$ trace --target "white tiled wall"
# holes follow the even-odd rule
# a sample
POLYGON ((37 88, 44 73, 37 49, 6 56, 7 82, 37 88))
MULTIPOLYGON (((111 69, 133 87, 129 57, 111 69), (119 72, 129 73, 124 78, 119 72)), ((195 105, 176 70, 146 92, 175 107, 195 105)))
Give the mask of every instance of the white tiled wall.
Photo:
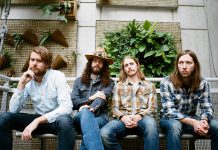
POLYGON ((206 30, 183 30, 181 31, 182 41, 182 48, 185 49, 190 49, 194 51, 197 55, 201 64, 201 71, 203 76, 205 76, 209 77, 210 75, 210 70, 211 68, 209 64, 210 64, 209 45, 208 35, 208 31, 206 30))
POLYGON ((205 12, 204 7, 186 6, 181 6, 175 11, 174 12, 174 21, 176 22, 180 22, 181 28, 202 29, 207 29, 207 26, 205 12))
POLYGON ((95 41, 95 27, 79 27, 78 32, 78 44, 77 48, 79 55, 79 57, 77 59, 77 75, 81 75, 81 74, 83 71, 85 67, 85 65, 87 61, 85 57, 85 54, 90 53, 92 53, 95 49, 95 42, 92 41, 95 41))

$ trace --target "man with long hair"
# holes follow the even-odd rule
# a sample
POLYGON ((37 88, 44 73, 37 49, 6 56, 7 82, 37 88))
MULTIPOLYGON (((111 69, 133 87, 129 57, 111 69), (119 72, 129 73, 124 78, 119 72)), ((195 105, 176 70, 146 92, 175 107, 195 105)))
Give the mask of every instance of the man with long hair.
POLYGON ((156 102, 156 89, 154 84, 146 80, 144 75, 141 71, 139 62, 136 58, 129 56, 125 56, 121 63, 121 69, 119 78, 118 82, 114 87, 112 100, 113 104, 112 108, 113 116, 115 119, 111 121, 107 124, 101 129, 101 135, 104 145, 107 150, 120 150, 122 149, 120 145, 117 140, 130 134, 135 134, 143 137, 144 143, 144 149, 149 150, 159 150, 159 135, 157 123, 153 117, 155 116, 157 107, 156 102))
POLYGON ((112 59, 108 58, 103 48, 98 48, 94 53, 90 55, 85 55, 88 61, 85 69, 81 77, 77 78, 74 83, 73 87, 72 96, 73 105, 75 110, 78 110, 78 113, 75 115, 74 120, 75 128, 77 132, 82 133, 83 139, 82 137, 82 142, 80 148, 82 150, 104 150, 103 144, 100 135, 100 128, 104 126, 108 121, 109 117, 108 119, 107 100, 111 95, 114 84, 113 80, 110 78, 109 69, 109 65, 113 63, 112 59))
POLYGON ((70 150, 74 149, 74 135, 73 120, 71 116, 72 110, 72 103, 70 95, 70 88, 67 82, 64 74, 59 71, 54 70, 50 68, 52 61, 52 53, 45 47, 40 46, 34 48, 29 57, 29 65, 28 70, 24 72, 18 84, 17 88, 12 97, 10 101, 9 108, 10 112, 2 113, 0 116, 0 150, 12 150, 12 130, 17 130, 22 132, 21 140, 28 141, 32 139, 32 135, 37 134, 50 133, 58 135, 58 150, 70 150), (20 113, 25 103, 29 98, 31 98, 34 109, 36 113, 34 114, 20 113))
POLYGON ((184 133, 191 133, 197 136, 206 136, 211 135, 211 146, 212 150, 217 149, 218 137, 218 121, 214 120, 212 116, 213 114, 212 102, 210 96, 210 88, 208 83, 205 79, 201 77, 200 70, 200 64, 195 53, 190 50, 184 50, 179 53, 175 65, 175 71, 169 76, 163 79, 160 86, 161 100, 162 106, 161 115, 160 126, 166 134, 167 140, 167 150, 182 150, 181 141, 181 135, 184 133), (196 112, 198 104, 200 108, 200 116, 197 116, 196 112))

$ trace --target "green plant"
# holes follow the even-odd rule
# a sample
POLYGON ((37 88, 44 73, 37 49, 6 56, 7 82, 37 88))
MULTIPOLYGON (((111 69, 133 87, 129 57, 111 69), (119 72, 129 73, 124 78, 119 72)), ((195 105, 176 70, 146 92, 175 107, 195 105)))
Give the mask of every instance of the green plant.
POLYGON ((67 1, 62 1, 64 2, 61 2, 57 4, 50 4, 41 6, 40 9, 42 9, 44 15, 46 16, 51 15, 55 12, 58 12, 58 20, 67 22, 67 20, 66 16, 72 12, 73 6, 71 2, 67 1))
POLYGON ((0 55, 0 69, 3 69, 8 67, 13 66, 14 62, 14 60, 13 60, 11 52, 4 48, 3 49, 3 50, 1 54, 0 55))
POLYGON ((110 66, 111 77, 117 77, 119 73, 120 69, 120 63, 125 55, 130 55, 138 58, 141 65, 141 68, 147 77, 163 77, 167 75, 171 72, 173 68, 174 62, 177 52, 174 42, 172 34, 168 32, 160 32, 155 30, 156 22, 153 24, 146 20, 143 24, 138 23, 134 20, 127 24, 124 28, 114 32, 109 32, 105 33, 105 37, 102 43, 102 45, 107 53, 109 57, 115 60, 114 64, 110 66))
POLYGON ((23 37, 23 35, 19 33, 15 33, 12 35, 15 45, 15 49, 18 49, 20 47, 24 40, 23 37))

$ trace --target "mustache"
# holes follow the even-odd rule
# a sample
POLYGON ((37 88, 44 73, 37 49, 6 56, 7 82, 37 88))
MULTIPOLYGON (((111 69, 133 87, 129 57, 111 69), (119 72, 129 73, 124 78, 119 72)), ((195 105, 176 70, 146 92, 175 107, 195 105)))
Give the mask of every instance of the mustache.
POLYGON ((129 71, 128 69, 128 72, 132 71, 136 71, 134 69, 130 69, 129 71))

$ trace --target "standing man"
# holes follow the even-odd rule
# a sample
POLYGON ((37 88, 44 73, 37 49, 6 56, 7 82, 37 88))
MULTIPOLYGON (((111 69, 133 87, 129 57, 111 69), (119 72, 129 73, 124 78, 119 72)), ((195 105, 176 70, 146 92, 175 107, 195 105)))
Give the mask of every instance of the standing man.
POLYGON ((211 135, 211 146, 212 150, 217 149, 218 137, 218 121, 214 120, 212 116, 213 112, 212 104, 210 96, 210 88, 208 83, 205 79, 201 77, 200 72, 200 65, 198 60, 194 52, 190 50, 184 50, 179 53, 176 61, 175 70, 172 75, 163 79, 160 86, 161 100, 162 106, 161 115, 160 126, 166 134, 167 140, 167 150, 182 150, 181 141, 181 137, 183 133, 190 133, 194 134, 198 136, 206 136, 211 135), (199 104, 201 112, 200 111, 200 116, 197 116, 196 113, 198 104, 199 104))
POLYGON ((72 104, 70 96, 70 89, 66 81, 65 75, 58 71, 50 69, 51 64, 52 60, 52 53, 45 47, 40 46, 34 48, 29 57, 29 69, 25 72, 23 74, 18 84, 17 90, 14 93, 10 101, 9 108, 10 112, 2 113, 0 116, 0 150, 12 150, 12 130, 17 130, 22 132, 22 137, 21 137, 23 141, 28 141, 32 139, 32 135, 39 134, 50 133, 58 135, 58 150, 72 150, 74 147, 74 134, 73 121, 71 117, 72 108, 72 104), (20 113, 24 104, 29 98, 31 98, 34 109, 36 113, 34 114, 20 113))
POLYGON ((131 134, 135 134, 143 137, 144 141, 144 149, 149 150, 159 150, 159 136, 158 127, 154 118, 156 111, 156 89, 153 83, 145 80, 145 76, 140 70, 140 65, 137 59, 130 56, 126 56, 123 60, 121 64, 121 68, 120 75, 118 83, 117 83, 114 88, 112 101, 113 103, 112 111, 113 109, 113 115, 116 119, 111 121, 107 124, 101 129, 101 135, 104 145, 107 150, 121 150, 121 146, 118 144, 117 140, 127 135, 131 134))
POLYGON ((73 86, 72 97, 73 104, 75 109, 79 111, 74 118, 75 127, 78 132, 82 133, 83 137, 80 149, 83 150, 104 150, 103 144, 100 135, 100 130, 108 121, 107 99, 111 96, 112 91, 114 84, 113 80, 109 79, 109 65, 113 63, 113 60, 108 58, 107 57, 104 49, 98 48, 94 54, 90 55, 85 55, 88 61, 85 69, 81 77, 76 79, 73 86))

